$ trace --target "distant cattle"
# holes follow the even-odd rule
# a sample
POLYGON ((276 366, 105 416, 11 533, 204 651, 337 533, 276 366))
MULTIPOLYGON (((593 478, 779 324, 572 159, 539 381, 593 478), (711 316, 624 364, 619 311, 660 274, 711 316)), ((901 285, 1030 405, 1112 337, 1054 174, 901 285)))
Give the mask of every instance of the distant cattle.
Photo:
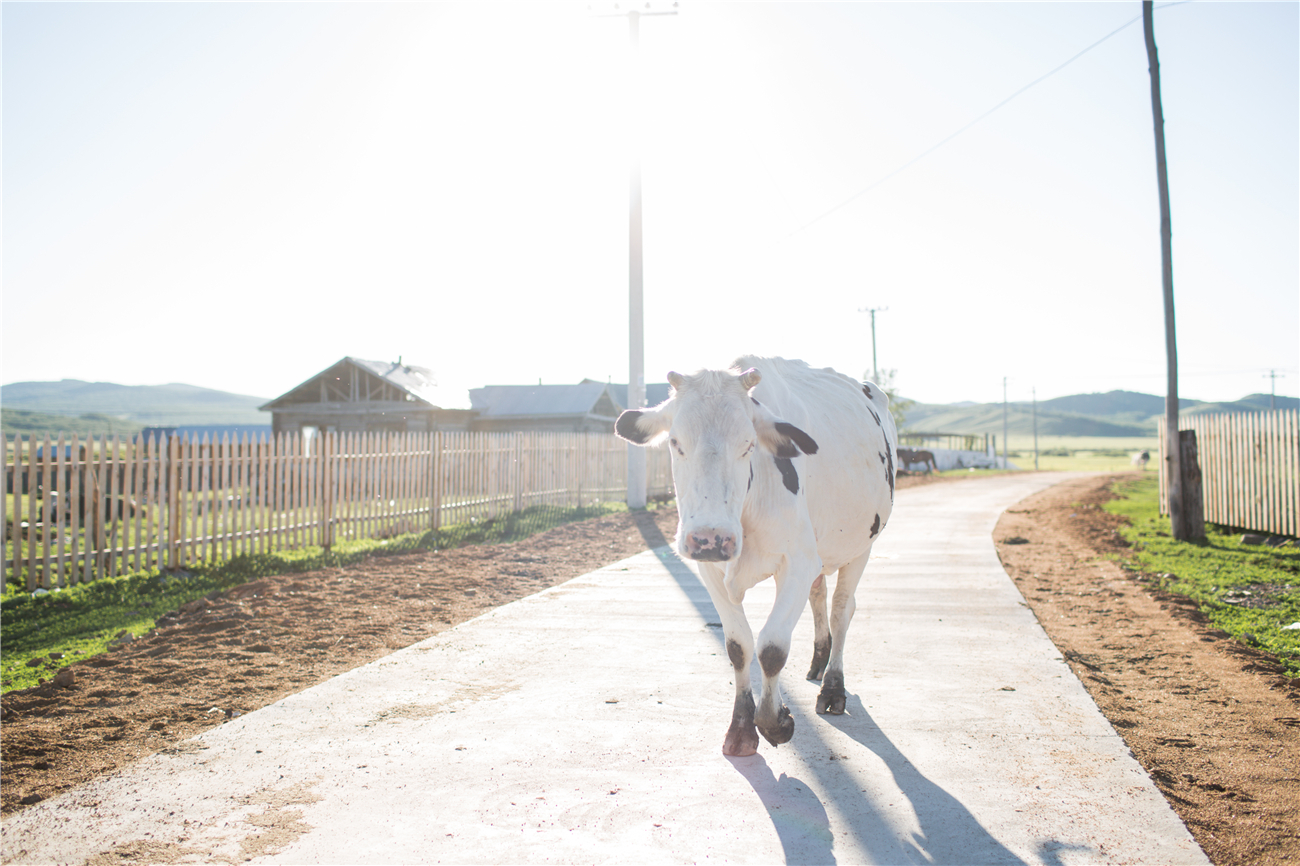
POLYGON ((1145 468, 1150 459, 1149 451, 1144 450, 1134 454, 1131 459, 1131 464, 1145 471, 1145 468))
POLYGON ((735 704, 722 751, 739 757, 757 752, 758 729, 773 746, 791 740, 795 722, 782 700, 778 677, 788 658, 793 628, 807 601, 811 601, 815 635, 809 679, 823 681, 815 707, 819 713, 844 713, 846 698, 842 657, 847 630, 856 606, 854 595, 874 542, 890 517, 893 501, 896 433, 884 394, 836 372, 781 358, 743 357, 729 370, 705 370, 689 376, 669 372, 670 398, 655 408, 623 412, 615 427, 620 436, 641 446, 668 440, 679 515, 676 549, 680 555, 698 562, 700 574, 722 622, 728 658, 734 668, 735 704), (756 641, 741 604, 748 589, 770 576, 776 580, 776 601, 756 641), (756 707, 748 670, 756 656, 762 670, 762 691, 756 707), (826 575, 837 575, 828 620, 826 575))
POLYGON ((930 450, 921 450, 899 447, 897 451, 898 457, 898 469, 908 471, 911 465, 919 463, 925 467, 927 473, 938 470, 934 455, 930 450))

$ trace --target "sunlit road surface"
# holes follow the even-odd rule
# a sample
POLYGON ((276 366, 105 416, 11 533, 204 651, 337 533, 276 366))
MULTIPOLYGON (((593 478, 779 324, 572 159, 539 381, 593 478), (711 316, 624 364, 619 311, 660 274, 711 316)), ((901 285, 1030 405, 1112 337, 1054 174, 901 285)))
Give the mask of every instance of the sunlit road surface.
MULTIPOLYGON (((864 580, 846 654, 848 712, 839 718, 814 714, 817 685, 803 680, 812 647, 811 615, 805 611, 782 683, 797 726, 792 743, 739 760, 720 754, 732 704, 731 670, 709 598, 688 566, 662 547, 532 596, 234 721, 111 776, 25 810, 3 823, 5 863, 103 862, 460 863, 590 862, 1200 864, 1209 862, 1062 660, 1000 565, 990 536, 1001 510, 1065 476, 1025 474, 904 489, 864 580)), ((751 622, 761 625, 774 593, 769 580, 745 599, 751 622)))

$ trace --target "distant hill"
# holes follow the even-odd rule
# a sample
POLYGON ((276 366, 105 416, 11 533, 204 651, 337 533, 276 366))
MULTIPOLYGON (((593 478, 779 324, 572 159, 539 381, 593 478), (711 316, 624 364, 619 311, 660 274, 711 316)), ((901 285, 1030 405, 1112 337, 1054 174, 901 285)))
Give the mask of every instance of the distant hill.
POLYGON ((16 434, 25 438, 35 435, 38 439, 47 433, 56 438, 59 432, 81 436, 122 434, 133 435, 144 427, 138 422, 119 419, 106 415, 92 413, 74 417, 0 407, 0 427, 4 436, 11 439, 16 434))
POLYGON ((110 416, 115 420, 132 422, 137 425, 168 426, 229 424, 264 425, 270 422, 269 414, 257 411, 258 406, 268 402, 267 398, 236 394, 177 383, 153 386, 127 386, 110 383, 66 379, 56 382, 21 382, 0 386, 0 402, 6 410, 10 409, 76 418, 91 414, 110 416))
MULTIPOLYGON (((1037 404, 1038 429, 1041 435, 1103 436, 1151 436, 1157 431, 1157 419, 1164 415, 1164 397, 1119 390, 1105 393, 1083 394, 1044 400, 1037 404)), ((916 404, 907 411, 905 427, 910 430, 933 432, 977 433, 1002 433, 1003 409, 1001 403, 980 404, 963 402, 951 404, 916 404)), ((1228 412, 1251 412, 1269 409, 1269 394, 1252 394, 1238 401, 1215 403, 1180 398, 1180 411, 1188 415, 1228 412)), ((1030 434, 1033 429, 1033 405, 1027 402, 1012 402, 1007 405, 1008 431, 1014 434, 1030 434)), ((1300 409, 1300 398, 1276 397, 1276 408, 1300 409)))

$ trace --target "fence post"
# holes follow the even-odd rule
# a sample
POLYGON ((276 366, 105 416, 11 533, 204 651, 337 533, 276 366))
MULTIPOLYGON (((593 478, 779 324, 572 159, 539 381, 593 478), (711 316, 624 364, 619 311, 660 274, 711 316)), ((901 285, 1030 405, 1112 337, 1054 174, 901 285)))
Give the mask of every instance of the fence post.
POLYGON ((523 510, 523 466, 523 448, 524 434, 520 431, 516 431, 514 439, 514 456, 512 468, 513 510, 517 512, 523 510))
POLYGON ((180 509, 180 493, 181 487, 179 449, 179 435, 169 434, 167 438, 167 448, 169 461, 168 470, 168 487, 166 495, 168 519, 167 551, 168 568, 175 570, 179 568, 180 509))
POLYGON ((327 431, 322 431, 320 438, 319 457, 320 467, 319 472, 322 487, 321 504, 321 545, 327 553, 331 550, 333 535, 333 517, 334 497, 332 472, 331 455, 334 450, 331 446, 333 434, 327 431))
POLYGON ((1204 541, 1206 537, 1203 505, 1202 482, 1202 475, 1198 458, 1197 432, 1193 429, 1180 431, 1180 460, 1182 476, 1183 512, 1188 541, 1204 541))

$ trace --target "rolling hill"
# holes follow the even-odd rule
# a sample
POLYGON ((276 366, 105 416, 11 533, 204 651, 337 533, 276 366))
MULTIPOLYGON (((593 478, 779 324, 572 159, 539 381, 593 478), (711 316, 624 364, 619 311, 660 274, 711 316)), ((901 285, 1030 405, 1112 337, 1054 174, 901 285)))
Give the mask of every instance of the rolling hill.
MULTIPOLYGON (((1037 409, 1039 434, 1045 435, 1129 437, 1155 435, 1157 419, 1164 415, 1164 397, 1128 391, 1112 392, 1074 395, 1038 402, 1037 409)), ((1003 421, 1002 403, 977 404, 965 402, 957 404, 916 404, 907 410, 905 428, 916 431, 1001 434, 1003 421)), ((1216 403, 1180 398, 1180 411, 1189 415, 1208 413, 1266 411, 1269 407, 1270 395, 1253 394, 1237 401, 1216 403)), ((1030 434, 1033 430, 1033 406, 1027 402, 1012 402, 1007 405, 1008 431, 1013 434, 1030 434)), ((1300 408, 1300 398, 1276 397, 1277 408, 1300 408)))
MULTIPOLYGON (((257 411, 257 407, 267 402, 267 398, 241 395, 178 383, 153 386, 127 386, 110 383, 66 379, 53 382, 21 382, 0 386, 0 403, 8 416, 10 409, 73 418, 94 415, 108 416, 115 420, 157 426, 210 425, 224 424, 265 425, 270 423, 270 414, 257 411)), ((6 427, 10 426, 10 419, 6 417, 6 427)))

